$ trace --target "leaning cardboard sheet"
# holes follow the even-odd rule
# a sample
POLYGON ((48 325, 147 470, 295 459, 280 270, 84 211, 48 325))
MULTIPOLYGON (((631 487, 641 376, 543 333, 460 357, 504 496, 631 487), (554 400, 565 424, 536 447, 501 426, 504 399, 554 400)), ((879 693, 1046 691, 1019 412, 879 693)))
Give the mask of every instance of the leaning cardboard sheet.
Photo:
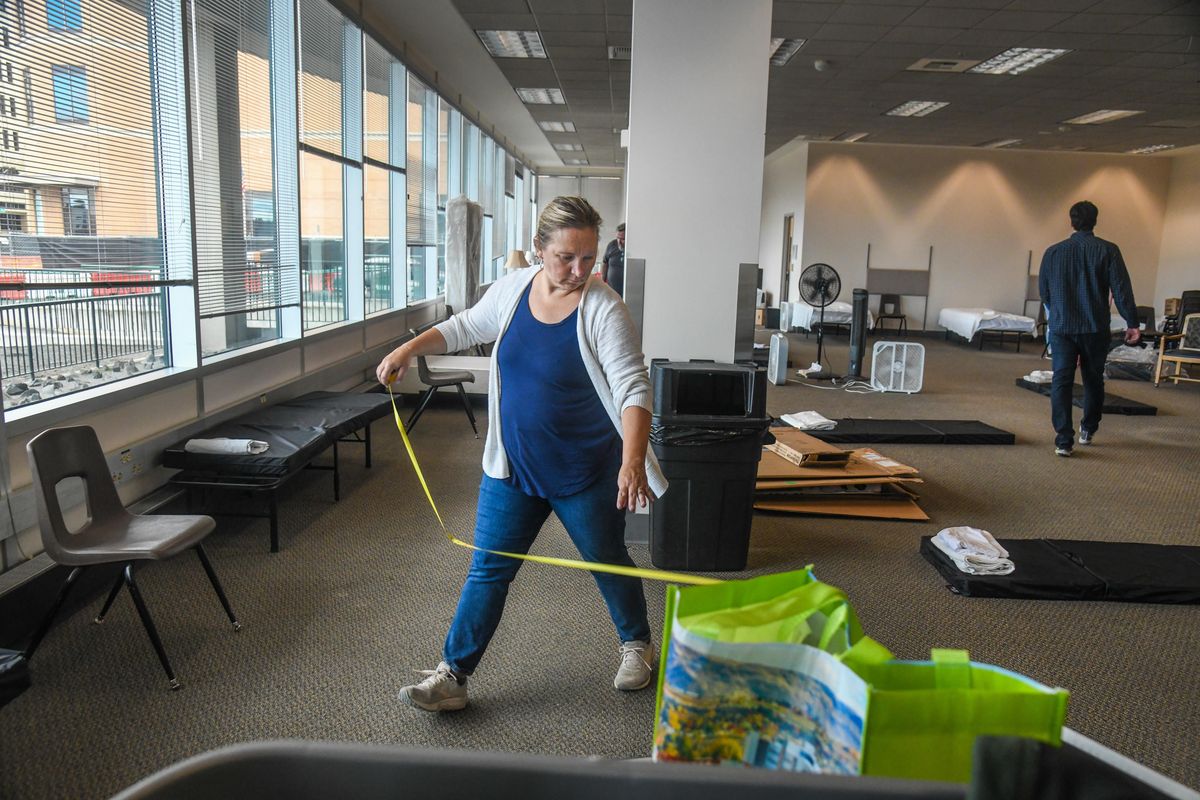
POLYGON ((791 771, 965 781, 970 777, 972 747, 978 735, 1024 736, 1055 745, 1060 743, 1068 693, 996 667, 970 662, 965 651, 935 649, 929 662, 896 661, 883 646, 866 636, 843 591, 820 582, 807 570, 698 587, 669 587, 654 741, 655 760, 742 764, 791 771))

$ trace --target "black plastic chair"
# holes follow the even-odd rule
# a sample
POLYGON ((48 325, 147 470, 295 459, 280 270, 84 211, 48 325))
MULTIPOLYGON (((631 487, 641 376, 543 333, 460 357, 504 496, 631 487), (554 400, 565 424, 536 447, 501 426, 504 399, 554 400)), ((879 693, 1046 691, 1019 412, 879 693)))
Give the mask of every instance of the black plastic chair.
MULTIPOLYGON (((442 387, 455 386, 476 438, 479 436, 475 417, 463 385, 474 382, 474 374, 467 370, 436 370, 430 369, 424 356, 417 357, 418 377, 428 388, 422 396, 416 408, 406 424, 406 428, 411 432, 436 392, 442 387)), ((417 329, 409 329, 414 338, 421 332, 417 329)))
POLYGON ((169 558, 187 549, 194 549, 235 631, 241 628, 200 541, 216 527, 210 516, 184 515, 136 515, 129 513, 121 502, 95 431, 88 425, 48 429, 30 440, 27 447, 44 549, 54 562, 73 568, 59 592, 55 602, 39 626, 24 654, 30 661, 83 569, 94 565, 118 563, 124 566, 94 622, 102 623, 123 585, 128 586, 133 602, 173 689, 180 688, 134 576, 134 562, 169 558), (56 488, 63 480, 74 477, 84 480, 89 521, 73 533, 66 524, 56 488))
POLYGON ((901 302, 900 295, 894 294, 882 294, 880 299, 879 312, 876 316, 872 330, 880 330, 882 321, 891 319, 899 321, 897 332, 906 335, 907 327, 906 315, 900 312, 901 302), (889 305, 892 309, 891 313, 887 311, 889 305))

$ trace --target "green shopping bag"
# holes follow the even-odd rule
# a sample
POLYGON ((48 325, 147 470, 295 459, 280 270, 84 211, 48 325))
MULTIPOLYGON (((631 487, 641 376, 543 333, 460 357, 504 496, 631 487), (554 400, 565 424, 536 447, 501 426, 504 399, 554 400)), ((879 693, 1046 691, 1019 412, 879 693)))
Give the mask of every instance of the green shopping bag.
POLYGON ((817 581, 810 569, 715 585, 683 588, 669 587, 657 703, 654 755, 656 760, 730 762, 801 771, 858 774, 869 686, 849 666, 863 669, 891 659, 891 653, 865 635, 843 591, 817 581))
POLYGON ((1060 745, 1068 695, 1064 689, 1050 688, 1018 674, 994 666, 970 662, 966 651, 933 649, 931 662, 896 661, 856 665, 856 671, 870 685, 861 774, 965 782, 970 780, 972 747, 978 735, 1018 736, 1060 745))

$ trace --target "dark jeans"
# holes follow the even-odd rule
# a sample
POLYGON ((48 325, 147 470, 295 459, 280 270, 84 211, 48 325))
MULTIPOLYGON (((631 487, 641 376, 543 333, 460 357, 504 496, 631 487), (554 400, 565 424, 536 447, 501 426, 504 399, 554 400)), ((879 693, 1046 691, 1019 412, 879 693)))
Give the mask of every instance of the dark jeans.
MULTIPOLYGON (((551 511, 559 517, 584 561, 635 566, 624 544, 625 511, 616 507, 617 482, 615 473, 598 480, 588 488, 567 497, 547 499, 531 497, 502 481, 484 475, 480 488, 474 542, 477 546, 494 550, 526 554, 551 511)), ((443 658, 457 674, 473 673, 500 621, 509 586, 522 562, 516 559, 476 551, 443 649, 443 658)), ((604 573, 593 573, 621 641, 649 641, 650 631, 641 580, 604 573)), ((553 647, 553 631, 545 631, 546 647, 553 647)), ((555 569, 536 564, 535 569, 555 569)))
POLYGON ((1049 333, 1052 354, 1053 378, 1051 386, 1052 423, 1056 432, 1055 447, 1071 448, 1074 442, 1073 415, 1073 391, 1077 360, 1079 363, 1083 388, 1083 412, 1080 424, 1080 430, 1095 434, 1100 422, 1104 398, 1104 366, 1111 337, 1108 331, 1096 333, 1072 334, 1049 333))

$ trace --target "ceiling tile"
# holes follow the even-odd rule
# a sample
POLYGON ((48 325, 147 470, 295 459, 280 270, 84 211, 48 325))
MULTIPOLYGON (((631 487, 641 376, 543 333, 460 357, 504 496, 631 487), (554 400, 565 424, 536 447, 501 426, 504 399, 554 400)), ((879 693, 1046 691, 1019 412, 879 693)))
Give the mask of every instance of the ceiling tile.
POLYGON ((1132 34, 1162 34, 1178 36, 1188 36, 1200 34, 1200 16, 1166 15, 1160 15, 1146 19, 1143 23, 1132 27, 1124 32, 1132 34))
POLYGON ((954 39, 961 29, 945 27, 920 27, 907 25, 892 28, 882 41, 940 44, 954 39))
POLYGON ((534 14, 539 16, 543 14, 605 14, 605 0, 527 0, 530 7, 534 14))
POLYGON ((1044 30, 1060 23, 1068 18, 1071 14, 1054 12, 1014 11, 999 11, 992 14, 977 24, 978 28, 1035 32, 1044 30))
POLYGON ((791 22, 826 22, 838 8, 838 4, 830 3, 782 3, 776 2, 773 6, 772 22, 784 21, 791 22))
MULTIPOLYGON (((629 34, 632 30, 632 15, 608 15, 606 18, 606 26, 610 35, 617 34, 629 34)), ((625 36, 626 40, 630 37, 625 36)))
POLYGON ((606 13, 610 15, 632 15, 633 11, 633 0, 606 0, 605 5, 606 13))
POLYGON ((474 30, 537 30, 537 24, 532 14, 493 14, 467 13, 462 15, 468 25, 474 30))
POLYGON ((1097 0, 1013 0, 1004 7, 1009 10, 1034 11, 1056 11, 1076 13, 1084 11, 1094 5, 1097 0))
POLYGON ((890 26, 882 25, 860 25, 825 23, 819 30, 815 39, 841 40, 871 42, 877 41, 891 30, 890 26))
POLYGON ((568 14, 538 13, 535 19, 539 30, 590 31, 598 31, 603 32, 607 30, 607 17, 602 14, 568 14))
POLYGON ((606 33, 598 31, 571 31, 547 30, 541 32, 541 38, 544 45, 552 47, 570 47, 579 46, 606 47, 608 43, 606 33))
POLYGON ((1107 14, 1085 13, 1075 15, 1054 26, 1052 30, 1057 31, 1092 33, 1118 33, 1149 19, 1148 15, 1134 14, 1107 14))
POLYGON ((609 61, 607 46, 558 46, 546 45, 546 51, 551 60, 556 64, 560 61, 588 61, 606 65, 609 61))
POLYGON ((525 0, 452 0, 454 7, 462 14, 524 14, 529 12, 529 6, 525 0))
POLYGON ((844 4, 836 9, 826 21, 833 23, 864 24, 897 24, 914 14, 913 6, 895 5, 844 4))
POLYGON ((812 41, 807 43, 805 47, 800 50, 790 63, 802 60, 811 60, 815 58, 832 56, 837 57, 852 57, 860 55, 873 45, 865 42, 843 41, 812 41))
POLYGON ((1089 10, 1094 13, 1141 13, 1154 14, 1163 13, 1176 8, 1180 5, 1180 0, 1100 0, 1089 10))
POLYGON ((920 26, 962 28, 971 28, 993 13, 991 9, 926 7, 916 11, 902 23, 906 26, 920 26))
POLYGON ((814 22, 782 22, 777 19, 772 21, 772 36, 783 38, 802 38, 807 40, 816 37, 822 23, 814 22))

